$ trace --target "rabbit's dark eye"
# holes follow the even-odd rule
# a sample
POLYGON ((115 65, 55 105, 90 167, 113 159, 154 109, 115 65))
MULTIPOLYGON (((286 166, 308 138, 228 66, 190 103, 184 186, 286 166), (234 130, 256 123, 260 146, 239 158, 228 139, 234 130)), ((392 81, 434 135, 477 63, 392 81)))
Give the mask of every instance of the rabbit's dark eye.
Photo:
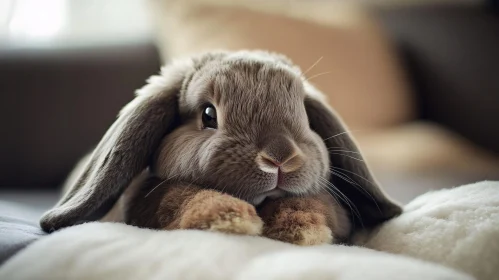
POLYGON ((204 109, 202 115, 202 117, 203 127, 206 128, 216 129, 217 127, 217 116, 216 111, 213 105, 207 105, 204 109))

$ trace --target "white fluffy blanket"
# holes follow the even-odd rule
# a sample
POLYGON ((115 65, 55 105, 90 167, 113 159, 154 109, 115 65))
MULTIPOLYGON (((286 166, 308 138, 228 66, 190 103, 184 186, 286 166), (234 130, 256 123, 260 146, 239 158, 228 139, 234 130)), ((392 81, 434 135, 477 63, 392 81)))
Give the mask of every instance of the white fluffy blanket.
POLYGON ((499 183, 484 182, 452 189, 431 192, 416 199, 405 207, 405 213, 375 231, 358 237, 358 243, 369 248, 328 245, 312 247, 300 247, 257 237, 234 236, 208 232, 192 231, 153 231, 114 223, 89 223, 62 230, 32 244, 7 262, 0 270, 0 279, 210 279, 222 280, 227 279, 333 279, 337 280, 358 279, 366 280, 391 279, 483 279, 490 280, 499 278, 499 183))
POLYGON ((404 207, 404 212, 401 216, 386 223, 377 230, 362 238, 363 242, 359 239, 357 244, 387 252, 406 255, 441 264, 466 272, 481 280, 499 280, 499 182, 484 181, 451 189, 447 189, 426 193, 416 198, 404 207))

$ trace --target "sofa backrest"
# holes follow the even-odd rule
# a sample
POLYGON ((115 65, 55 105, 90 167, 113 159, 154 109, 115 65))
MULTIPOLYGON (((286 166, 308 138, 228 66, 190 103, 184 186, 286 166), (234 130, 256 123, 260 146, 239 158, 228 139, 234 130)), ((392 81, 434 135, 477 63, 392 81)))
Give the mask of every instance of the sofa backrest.
POLYGON ((499 117, 499 0, 479 2, 467 4, 424 5, 415 7, 401 6, 397 8, 379 9, 379 16, 394 40, 398 43, 400 52, 405 61, 418 103, 419 117, 445 126, 467 138, 473 142, 499 155, 499 131, 497 124, 499 117))
POLYGON ((0 127, 2 131, 0 141, 0 188, 53 188, 59 186, 78 159, 96 145, 123 106, 133 98, 135 90, 145 84, 145 79, 159 71, 159 60, 156 49, 151 43, 122 46, 113 46, 66 50, 41 50, 33 51, 25 50, 0 52, 0 127))

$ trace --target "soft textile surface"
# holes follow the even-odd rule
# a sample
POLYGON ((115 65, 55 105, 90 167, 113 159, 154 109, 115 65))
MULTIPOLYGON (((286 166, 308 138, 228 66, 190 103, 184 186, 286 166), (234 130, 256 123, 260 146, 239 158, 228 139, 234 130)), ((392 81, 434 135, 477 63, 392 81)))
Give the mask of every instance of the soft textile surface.
POLYGON ((388 252, 407 255, 429 261, 440 263, 466 272, 473 275, 478 279, 488 280, 499 279, 499 182, 489 182, 488 181, 459 187, 454 189, 434 191, 417 197, 404 208, 404 214, 397 218, 390 221, 366 238, 363 244, 368 247, 388 252))
POLYGON ((260 238, 233 236, 207 232, 191 231, 180 231, 162 232, 135 228, 121 224, 101 223, 89 223, 64 230, 36 242, 9 261, 0 271, 0 279, 120 279, 212 279, 216 280, 231 279, 361 279, 457 279, 472 279, 449 269, 432 264, 362 248, 335 246, 330 245, 310 248, 304 248, 260 238))
POLYGON ((38 213, 32 209, 28 209, 18 204, 0 200, 0 264, 1 264, 22 249, 32 242, 45 235, 45 234, 40 228, 37 221, 39 217, 38 213))
POLYGON ((255 237, 237 236, 195 231, 174 231, 166 232, 141 229, 121 224, 105 223, 89 223, 62 230, 32 244, 8 261, 0 270, 0 279, 336 279, 473 279, 488 280, 497 279, 499 272, 499 182, 482 182, 452 189, 436 191, 420 196, 405 207, 405 213, 382 226, 378 230, 358 237, 358 244, 385 252, 364 248, 326 245, 306 248, 255 237))

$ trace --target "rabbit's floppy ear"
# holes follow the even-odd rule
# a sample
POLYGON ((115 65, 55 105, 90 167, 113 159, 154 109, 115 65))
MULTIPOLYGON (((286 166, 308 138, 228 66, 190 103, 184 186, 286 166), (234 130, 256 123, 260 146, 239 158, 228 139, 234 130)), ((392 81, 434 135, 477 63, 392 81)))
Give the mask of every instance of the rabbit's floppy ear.
POLYGON ((78 177, 73 181, 72 185, 55 207, 44 214, 41 219, 40 224, 45 231, 51 231, 88 221, 97 220, 106 214, 114 204, 132 179, 147 167, 155 150, 164 136, 175 127, 178 121, 178 96, 186 75, 193 69, 191 61, 181 61, 162 68, 161 75, 150 77, 147 85, 137 91, 137 96, 123 108, 117 119, 107 131, 95 149, 78 177))
POLYGON ((311 129, 317 133, 325 142, 329 154, 331 175, 329 181, 329 187, 332 193, 336 193, 337 199, 344 204, 345 209, 350 210, 352 219, 356 227, 371 227, 396 216, 402 212, 401 207, 391 200, 381 189, 376 182, 358 150, 357 146, 349 134, 345 126, 340 119, 328 105, 324 101, 320 100, 313 94, 309 94, 305 100, 305 106, 311 129))

